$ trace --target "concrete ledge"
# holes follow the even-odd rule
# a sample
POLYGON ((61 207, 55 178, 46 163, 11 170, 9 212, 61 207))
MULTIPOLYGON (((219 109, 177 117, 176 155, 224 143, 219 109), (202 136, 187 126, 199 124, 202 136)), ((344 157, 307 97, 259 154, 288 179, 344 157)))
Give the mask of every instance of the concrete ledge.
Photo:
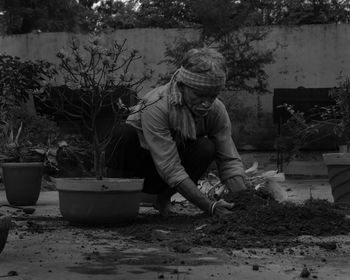
POLYGON ((327 168, 323 161, 293 161, 288 164, 286 164, 285 163, 283 172, 287 175, 289 174, 292 175, 308 175, 313 176, 311 175, 318 176, 327 176, 328 174, 327 168))

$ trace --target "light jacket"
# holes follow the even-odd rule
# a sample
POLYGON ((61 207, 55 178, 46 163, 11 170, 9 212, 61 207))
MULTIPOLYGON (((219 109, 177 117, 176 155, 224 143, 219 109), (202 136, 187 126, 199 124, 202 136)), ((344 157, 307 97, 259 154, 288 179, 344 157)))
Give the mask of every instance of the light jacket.
MULTIPOLYGON (((173 137, 173 131, 170 126, 167 90, 167 85, 152 90, 143 97, 143 101, 146 106, 143 109, 141 104, 134 108, 134 113, 128 117, 127 122, 137 129, 141 146, 150 151, 152 157, 156 168, 161 177, 170 187, 174 187, 189 177, 181 163, 177 148, 177 142, 173 137)), ((229 178, 239 175, 244 177, 244 171, 242 162, 231 136, 231 123, 224 104, 216 98, 208 114, 204 117, 196 120, 196 133, 197 137, 207 137, 215 143, 216 154, 215 158, 221 181, 223 182, 229 178)))

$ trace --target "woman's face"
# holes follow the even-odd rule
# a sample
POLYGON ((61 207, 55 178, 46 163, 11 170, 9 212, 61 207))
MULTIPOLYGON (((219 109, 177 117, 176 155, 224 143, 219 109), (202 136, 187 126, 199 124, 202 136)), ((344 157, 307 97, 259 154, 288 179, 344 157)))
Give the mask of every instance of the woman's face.
POLYGON ((199 117, 203 117, 208 114, 209 111, 214 101, 219 94, 220 92, 219 90, 215 90, 201 91, 182 84, 180 88, 183 94, 183 99, 185 103, 187 106, 195 116, 199 117))

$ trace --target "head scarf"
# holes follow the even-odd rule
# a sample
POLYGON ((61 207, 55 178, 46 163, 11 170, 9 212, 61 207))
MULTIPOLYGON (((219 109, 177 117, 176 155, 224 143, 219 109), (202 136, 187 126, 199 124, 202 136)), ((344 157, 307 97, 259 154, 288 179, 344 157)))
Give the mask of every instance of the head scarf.
POLYGON ((181 82, 186 85, 194 89, 206 91, 211 89, 216 90, 224 87, 226 80, 226 75, 213 76, 206 73, 196 73, 189 71, 182 67, 181 66, 174 74, 171 79, 169 84, 168 97, 168 102, 170 118, 170 125, 182 139, 196 139, 196 131, 195 122, 192 114, 188 108, 184 103, 182 93, 179 89, 177 82, 181 82))

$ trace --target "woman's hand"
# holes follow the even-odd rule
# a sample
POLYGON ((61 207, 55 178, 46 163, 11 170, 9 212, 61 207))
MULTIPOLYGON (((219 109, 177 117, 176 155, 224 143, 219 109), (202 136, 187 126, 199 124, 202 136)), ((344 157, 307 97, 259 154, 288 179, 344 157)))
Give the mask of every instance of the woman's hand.
POLYGON ((188 200, 195 205, 212 216, 214 215, 221 218, 229 216, 232 212, 230 210, 234 205, 233 203, 229 203, 222 199, 217 201, 213 202, 200 191, 190 178, 187 178, 178 185, 177 188, 178 192, 188 200))
POLYGON ((229 203, 222 199, 221 199, 217 201, 212 205, 213 209, 211 210, 211 214, 216 216, 220 218, 224 218, 228 216, 233 213, 232 212, 231 210, 234 206, 234 203, 229 203))
POLYGON ((228 190, 232 193, 238 192, 243 190, 247 189, 247 187, 245 183, 244 178, 241 176, 234 176, 236 177, 232 177, 226 180, 224 183, 228 190))

